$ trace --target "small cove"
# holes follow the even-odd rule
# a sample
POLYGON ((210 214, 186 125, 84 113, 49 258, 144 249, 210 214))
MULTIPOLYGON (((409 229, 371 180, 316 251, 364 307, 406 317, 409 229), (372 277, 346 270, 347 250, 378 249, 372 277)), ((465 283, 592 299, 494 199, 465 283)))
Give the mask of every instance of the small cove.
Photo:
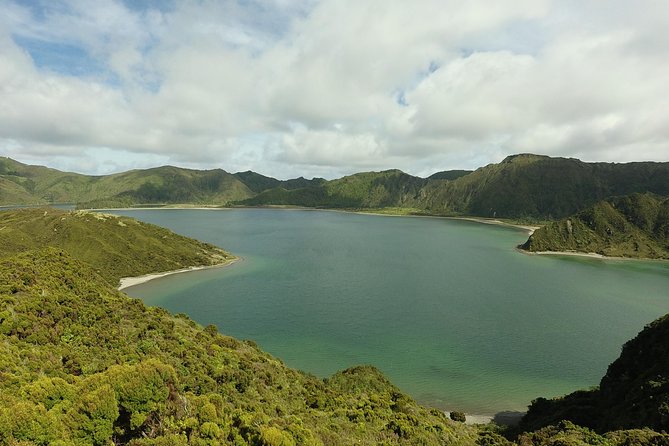
POLYGON ((253 209, 213 210, 169 210, 116 211, 220 246, 245 259, 233 266, 170 276, 127 289, 128 294, 174 312, 186 313, 201 324, 216 324, 223 333, 243 339, 251 339, 289 365, 323 377, 357 364, 372 364, 382 370, 396 385, 423 403, 442 408, 490 415, 503 410, 523 410, 533 397, 558 395, 580 388, 595 386, 624 343, 647 323, 669 311, 669 267, 666 263, 523 255, 513 248, 527 238, 524 231, 470 222, 433 218, 386 217, 321 211, 253 209))

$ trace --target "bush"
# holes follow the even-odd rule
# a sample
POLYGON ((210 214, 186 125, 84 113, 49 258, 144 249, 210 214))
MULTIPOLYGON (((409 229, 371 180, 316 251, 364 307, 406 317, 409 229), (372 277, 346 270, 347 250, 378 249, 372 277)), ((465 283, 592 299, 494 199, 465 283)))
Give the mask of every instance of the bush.
POLYGON ((466 422, 466 416, 464 412, 456 411, 451 411, 449 415, 451 419, 452 420, 458 422, 466 422))

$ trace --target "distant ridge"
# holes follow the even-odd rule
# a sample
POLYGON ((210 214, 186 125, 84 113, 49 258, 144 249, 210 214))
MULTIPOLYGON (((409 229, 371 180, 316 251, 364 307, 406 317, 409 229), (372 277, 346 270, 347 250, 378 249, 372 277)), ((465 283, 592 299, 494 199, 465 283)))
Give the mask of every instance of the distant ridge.
POLYGON ((13 201, 0 182, 0 205, 22 204, 76 203, 84 207, 122 207, 140 204, 162 204, 179 203, 202 204, 224 204, 231 200, 242 199, 255 195, 246 185, 234 176, 221 169, 203 171, 166 166, 102 176, 92 176, 63 172, 39 166, 29 166, 10 159, 0 157, 0 179, 8 180, 25 193, 13 201))
POLYGON ((669 195, 669 163, 646 162, 621 164, 609 163, 586 163, 575 159, 557 158, 528 154, 508 156, 500 163, 481 167, 472 173, 449 182, 429 182, 423 190, 422 208, 433 214, 446 214, 450 213, 502 218, 550 220, 568 216, 588 207, 601 200, 611 196, 650 192, 661 195, 669 195))
POLYGON ((280 180, 249 171, 232 174, 220 169, 201 171, 168 166, 104 176, 89 176, 62 172, 44 167, 26 165, 7 158, 0 158, 0 205, 39 204, 58 202, 76 203, 83 208, 106 208, 149 205, 265 206, 269 205, 368 210, 391 209, 409 213, 454 216, 461 215, 541 221, 563 218, 585 209, 609 197, 648 192, 663 196, 669 195, 669 163, 642 162, 634 163, 587 163, 571 158, 558 158, 529 154, 510 155, 500 163, 487 165, 472 172, 463 170, 438 172, 427 178, 421 178, 396 170, 360 173, 329 181, 321 178, 280 180))
POLYGON ((474 171, 468 170, 449 170, 445 171, 437 172, 429 176, 428 179, 433 180, 454 180, 461 177, 471 173, 474 171))
POLYGON ((277 187, 265 191, 254 197, 236 202, 235 204, 255 206, 264 205, 288 205, 327 208, 361 209, 394 207, 415 208, 420 200, 420 190, 429 180, 409 175, 399 170, 388 170, 380 172, 364 172, 309 186, 291 189, 277 187))

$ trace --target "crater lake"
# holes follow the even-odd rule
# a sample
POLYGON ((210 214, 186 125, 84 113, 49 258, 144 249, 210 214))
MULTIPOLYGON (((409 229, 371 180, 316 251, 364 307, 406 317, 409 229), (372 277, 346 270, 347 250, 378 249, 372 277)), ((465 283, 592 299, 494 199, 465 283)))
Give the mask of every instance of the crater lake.
POLYGON ((232 266, 172 275, 123 290, 128 294, 176 313, 185 313, 202 325, 215 324, 223 334, 254 341, 286 364, 321 377, 358 364, 372 364, 421 403, 444 409, 491 415, 501 411, 524 411, 533 398, 559 395, 598 384, 609 363, 617 357, 623 343, 636 335, 646 324, 669 311, 669 262, 607 260, 576 257, 527 255, 514 248, 527 239, 527 231, 453 219, 379 216, 326 211, 254 209, 198 210, 156 209, 113 211, 218 245, 243 259, 232 266))

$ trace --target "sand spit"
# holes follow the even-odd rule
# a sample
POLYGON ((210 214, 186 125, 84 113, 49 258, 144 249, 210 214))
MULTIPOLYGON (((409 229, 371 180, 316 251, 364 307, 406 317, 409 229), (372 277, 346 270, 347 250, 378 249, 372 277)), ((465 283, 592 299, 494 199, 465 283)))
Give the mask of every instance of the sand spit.
POLYGON ((218 268, 229 266, 241 260, 240 258, 235 258, 222 263, 214 265, 190 267, 176 270, 157 273, 148 274, 140 276, 121 278, 118 289, 118 291, 156 279, 171 275, 190 272, 200 270, 218 268))

